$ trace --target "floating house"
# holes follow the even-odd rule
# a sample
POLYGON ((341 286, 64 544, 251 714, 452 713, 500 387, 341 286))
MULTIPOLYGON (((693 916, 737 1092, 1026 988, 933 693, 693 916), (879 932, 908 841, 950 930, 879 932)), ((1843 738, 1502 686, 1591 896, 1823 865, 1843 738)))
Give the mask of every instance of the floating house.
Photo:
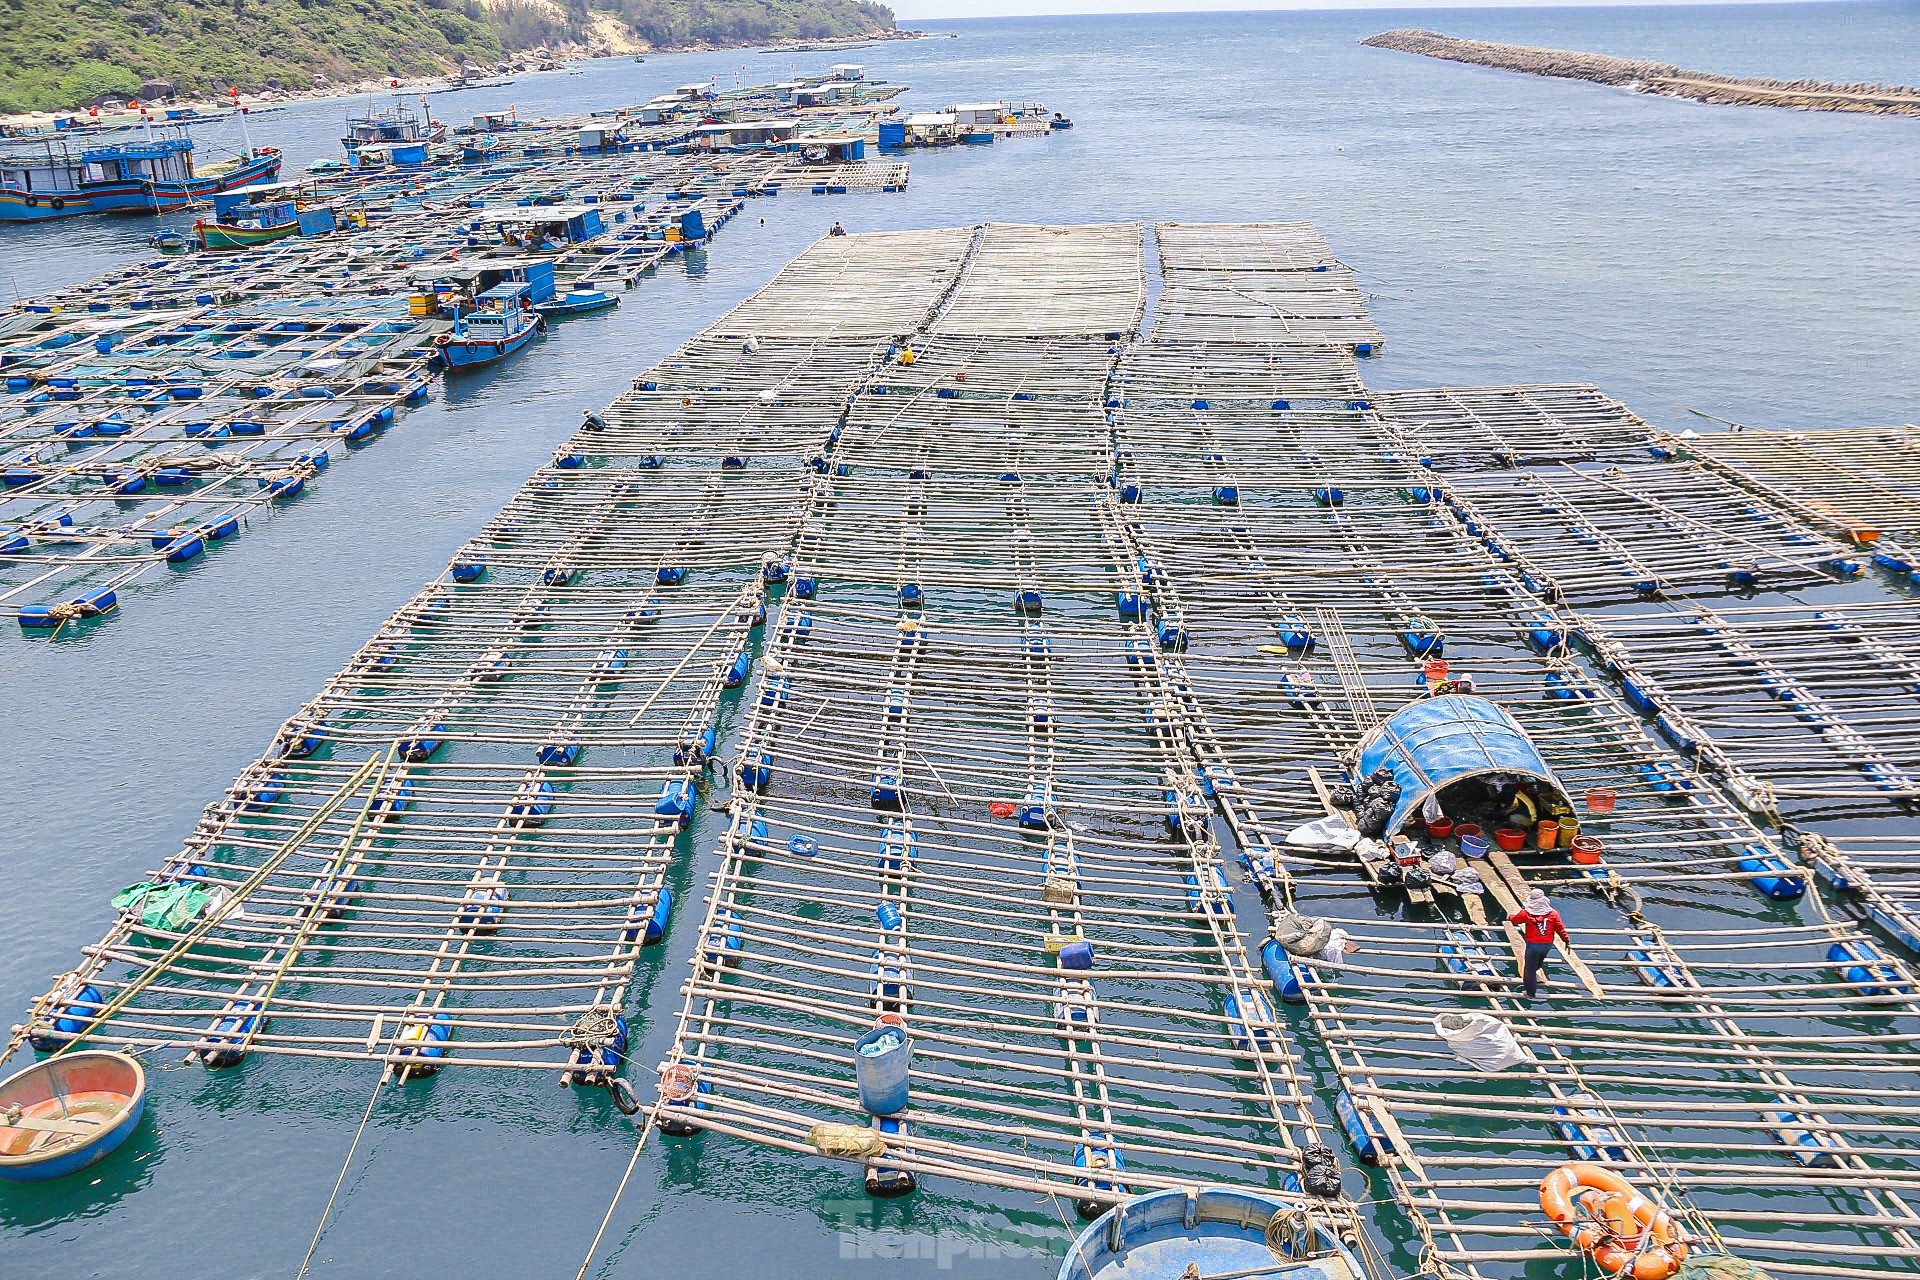
POLYGON ((943 109, 954 117, 958 124, 964 127, 1002 123, 1012 112, 1009 104, 1004 101, 952 104, 943 109))
POLYGON ((901 120, 881 122, 878 127, 878 145, 883 148, 900 148, 918 146, 938 146, 956 143, 960 140, 961 130, 957 116, 950 112, 933 113, 911 113, 901 120))
POLYGON ((222 193, 277 178, 282 162, 278 149, 260 148, 197 173, 193 162, 194 142, 184 129, 149 131, 141 139, 84 147, 51 138, 11 143, 0 150, 0 222, 44 220, 100 212, 164 212, 177 210, 222 193))
POLYGON ((493 242, 523 253, 557 252, 593 239, 608 229, 598 205, 582 204, 532 205, 479 211, 469 222, 469 243, 477 247, 493 242))
POLYGON ((851 82, 865 80, 865 67, 861 64, 836 64, 830 68, 830 74, 834 80, 851 82))
POLYGON ((530 305, 550 301, 556 294, 554 263, 548 259, 533 257, 504 257, 445 263, 436 268, 431 275, 416 276, 413 281, 412 314, 425 317, 441 311, 458 317, 472 309, 481 295, 503 283, 526 284, 530 305))
POLYGON ((848 133, 819 133, 799 136, 789 143, 786 150, 798 152, 803 162, 809 164, 836 164, 863 160, 866 153, 865 139, 860 135, 848 133))
POLYGON ((796 119, 773 119, 699 126, 693 133, 696 149, 718 151, 738 151, 762 149, 781 149, 794 139, 803 123, 796 119))
POLYGON ((1367 779, 1382 769, 1391 771, 1400 789, 1386 829, 1391 834, 1416 821, 1429 799, 1438 799, 1449 814, 1474 816, 1504 809, 1508 798, 1520 789, 1526 791, 1541 814, 1571 810, 1563 787, 1525 730, 1504 709, 1484 697, 1449 694, 1411 703, 1383 721, 1360 743, 1354 777, 1367 779))

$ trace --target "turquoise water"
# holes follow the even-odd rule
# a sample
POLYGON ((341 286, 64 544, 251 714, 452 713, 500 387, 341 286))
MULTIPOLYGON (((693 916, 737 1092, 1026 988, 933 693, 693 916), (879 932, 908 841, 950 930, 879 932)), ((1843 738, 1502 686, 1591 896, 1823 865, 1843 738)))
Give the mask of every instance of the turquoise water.
MULTIPOLYGON (((464 380, 208 561, 131 593, 122 616, 70 644, 0 643, 0 737, 11 803, 0 843, 0 1008, 18 1012, 108 924, 107 898, 165 855, 281 721, 494 511, 580 417, 771 274, 837 218, 853 229, 1007 221, 1311 219, 1361 275, 1388 348, 1365 372, 1376 386, 1592 380, 1664 426, 1688 425, 1687 407, 1757 425, 1811 427, 1920 420, 1920 121, 1712 107, 1441 63, 1357 46, 1359 38, 1394 26, 1658 58, 1705 70, 1920 82, 1920 6, 1911 3, 1680 9, 1141 16, 924 24, 956 37, 863 50, 872 74, 913 84, 916 106, 996 95, 1043 99, 1079 125, 1058 137, 916 157, 909 193, 828 199, 794 195, 750 206, 703 254, 642 284, 615 313, 573 323, 507 367, 464 380)), ((114 1161, 61 1187, 0 1192, 0 1274, 235 1277, 294 1273, 373 1089, 373 1068, 256 1062, 225 1076, 187 1069, 155 1076, 152 1121, 114 1161)), ((452 1073, 380 1103, 316 1256, 316 1275, 569 1276, 579 1264, 632 1147, 610 1106, 535 1082, 452 1073)), ((947 1187, 875 1209, 850 1170, 704 1140, 644 1154, 610 1232, 614 1275, 689 1268, 741 1277, 856 1275, 882 1267, 1013 1277, 1047 1276, 1066 1234, 1046 1202, 947 1187)), ((512 103, 528 115, 616 106, 711 72, 761 82, 841 58, 722 52, 615 62, 431 101, 445 119, 512 103)), ((0 286, 29 294, 138 256, 153 221, 78 222, 0 233, 0 286)), ((254 117, 254 139, 283 146, 296 167, 335 149, 344 107, 315 103, 254 117)), ((637 1003, 670 1013, 691 934, 645 969, 637 1003)), ((638 1058, 654 1061, 665 1037, 650 1017, 638 1058)), ((699 860, 685 863, 675 890, 699 892, 699 860)))

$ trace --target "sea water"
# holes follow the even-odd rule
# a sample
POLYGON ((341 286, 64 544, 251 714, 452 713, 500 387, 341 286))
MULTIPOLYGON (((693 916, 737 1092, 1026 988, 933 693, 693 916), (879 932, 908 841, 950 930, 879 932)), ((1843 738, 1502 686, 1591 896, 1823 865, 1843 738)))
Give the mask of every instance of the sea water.
MULTIPOLYGON (((0 751, 8 778, 0 834, 0 1008, 11 1020, 110 923, 110 896, 164 858, 288 715, 483 524, 580 421, 840 220, 853 231, 994 221, 1311 219, 1361 278, 1387 350, 1363 369, 1376 387, 1591 380, 1654 422, 1677 429, 1714 418, 1789 429, 1920 421, 1920 120, 1702 105, 1365 49, 1359 39, 1395 27, 1671 61, 1697 70, 1855 81, 1920 82, 1920 6, 1910 3, 1651 9, 1214 14, 919 23, 942 38, 826 55, 737 51, 613 60, 428 100, 450 122, 509 105, 528 117, 628 105, 691 79, 760 83, 850 59, 912 88, 910 106, 999 97, 1042 100, 1077 123, 1056 137, 914 155, 908 193, 756 200, 703 251, 642 282, 617 311, 569 323, 506 366, 464 377, 205 562, 126 592, 122 616, 54 646, 0 636, 0 751)), ((235 1071, 154 1070, 149 1123, 109 1162, 58 1185, 0 1189, 0 1276, 285 1277, 297 1270, 373 1090, 376 1066, 255 1060, 235 1071)), ((634 1133, 601 1094, 548 1088, 548 1079, 452 1071, 378 1102, 314 1259, 316 1276, 572 1276, 630 1159, 634 1133)), ((706 1138, 653 1143, 638 1161, 594 1274, 815 1277, 889 1273, 1049 1277, 1075 1225, 1055 1201, 936 1182, 900 1201, 869 1201, 856 1168, 706 1138)), ((0 288, 23 298, 145 256, 145 235, 178 219, 75 220, 0 231, 0 288)), ((668 1041, 694 930, 649 953, 634 987, 635 1063, 656 1063, 668 1041)), ((289 175, 335 153, 350 105, 334 101, 254 114, 253 139, 285 149, 289 175)), ((716 833, 703 811, 672 887, 698 896, 716 833)), ((239 141, 230 125, 196 132, 207 156, 239 141)), ((1403 1271, 1415 1268, 1407 1229, 1384 1214, 1403 1271)))

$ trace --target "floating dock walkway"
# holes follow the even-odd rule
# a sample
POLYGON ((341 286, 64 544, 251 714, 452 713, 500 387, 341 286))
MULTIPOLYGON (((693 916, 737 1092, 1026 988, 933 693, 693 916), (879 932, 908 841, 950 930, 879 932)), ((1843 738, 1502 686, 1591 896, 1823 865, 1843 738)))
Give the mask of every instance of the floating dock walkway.
POLYGON ((1907 805, 1905 576, 1798 503, 1582 385, 1368 392, 1358 362, 1381 348, 1352 276, 1305 224, 987 227, 827 238, 602 412, 291 721, 152 880, 183 913, 149 920, 136 902, 32 1010, 16 1035, 188 1050, 212 1067, 260 1053, 374 1060, 399 1073, 491 1065, 603 1084, 621 1071, 630 1020, 675 1018, 645 1122, 671 1142, 700 1132, 849 1161, 875 1195, 946 1178, 1062 1197, 1090 1213, 1138 1192, 1210 1182, 1305 1190, 1363 1244, 1370 1270, 1481 1278, 1585 1267, 1540 1209, 1541 1178, 1571 1159, 1612 1167, 1671 1210, 1703 1258, 1726 1252, 1777 1277, 1867 1277, 1920 1272, 1920 1125, 1911 1105, 1920 1023, 1907 805), (1339 814, 1357 753, 1463 677, 1536 748, 1596 858, 1534 848, 1399 861, 1301 842, 1303 826, 1339 814), (1551 892, 1569 927, 1539 999, 1522 997, 1511 914, 1535 888, 1551 892), (628 1004, 647 946, 669 928, 696 930, 678 1013, 628 1004), (703 807, 724 820, 701 903, 672 903, 668 872, 695 853, 687 828, 703 807), (1353 943, 1338 961, 1289 955, 1276 939, 1298 912, 1330 923, 1353 943), (1499 1072, 1468 1066, 1444 1032, 1473 1014, 1516 1048, 1499 1072), (1373 1195, 1328 1176, 1341 1159, 1378 1171, 1373 1195), (912 1040, 882 1066, 857 1051, 894 1031, 912 1040))

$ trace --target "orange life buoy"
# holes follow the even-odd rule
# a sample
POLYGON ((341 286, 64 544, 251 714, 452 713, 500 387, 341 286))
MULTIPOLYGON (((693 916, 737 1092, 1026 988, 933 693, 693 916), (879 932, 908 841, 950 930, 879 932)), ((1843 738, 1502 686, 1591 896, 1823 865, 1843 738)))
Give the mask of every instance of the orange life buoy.
POLYGON ((1689 1252, 1688 1244, 1667 1210, 1635 1189, 1623 1176, 1601 1166, 1573 1161, 1554 1170, 1540 1183, 1540 1206, 1576 1246, 1587 1252, 1604 1271, 1621 1276, 1631 1274, 1634 1280, 1668 1280, 1679 1271, 1689 1252))

